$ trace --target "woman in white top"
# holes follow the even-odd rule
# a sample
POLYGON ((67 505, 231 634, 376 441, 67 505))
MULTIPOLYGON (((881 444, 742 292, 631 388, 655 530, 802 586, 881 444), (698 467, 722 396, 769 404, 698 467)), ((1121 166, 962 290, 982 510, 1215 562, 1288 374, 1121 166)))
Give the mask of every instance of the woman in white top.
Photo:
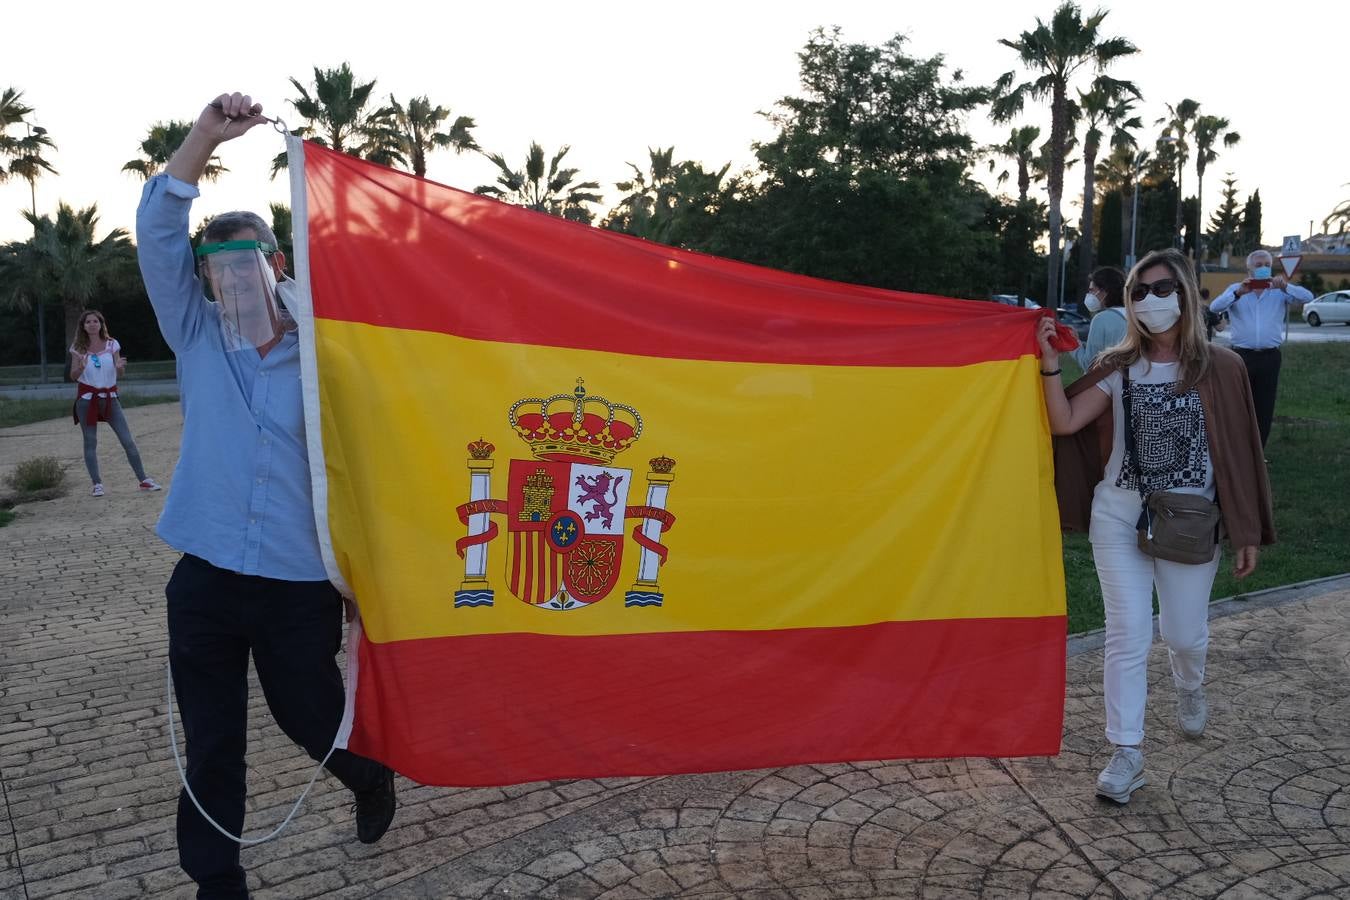
MULTIPOLYGON (((1231 360, 1215 358, 1229 352, 1206 341, 1199 294, 1189 260, 1173 249, 1150 253, 1135 266, 1125 286, 1127 331, 1119 342, 1096 358, 1095 385, 1068 398, 1059 377, 1058 354, 1049 344, 1055 325, 1047 318, 1038 333, 1042 355, 1044 395, 1052 434, 1072 435, 1110 410, 1114 419, 1112 447, 1103 476, 1093 491, 1089 532, 1105 610, 1104 696, 1107 739, 1116 746, 1113 757, 1096 782, 1097 793, 1123 804, 1145 781, 1141 744, 1144 734, 1148 655, 1152 639, 1152 596, 1156 586, 1161 634, 1168 648, 1178 703, 1178 723, 1183 733, 1194 738, 1204 733, 1208 710, 1203 688, 1208 637, 1208 603, 1220 556, 1218 546, 1206 563, 1188 564, 1154 558, 1139 549, 1137 533, 1143 496, 1160 491, 1191 493, 1216 501, 1216 478, 1226 492, 1232 483, 1260 481, 1256 474, 1217 467, 1212 450, 1225 451, 1233 439, 1230 431, 1212 432, 1208 423, 1226 423, 1204 401, 1219 368, 1235 371, 1231 360)), ((1243 578, 1257 566, 1257 545, 1234 546, 1234 574, 1243 578)), ((1223 428, 1255 425, 1249 401, 1238 404, 1243 416, 1223 428)))
POLYGON ((97 455, 97 427, 99 420, 108 422, 121 443, 142 491, 157 491, 162 488, 146 474, 137 448, 118 399, 116 378, 125 368, 126 360, 121 356, 119 343, 109 335, 103 314, 94 310, 87 310, 81 316, 74 343, 69 350, 72 356, 71 377, 78 382, 73 416, 83 431, 84 459, 93 484, 92 497, 104 496, 97 455))

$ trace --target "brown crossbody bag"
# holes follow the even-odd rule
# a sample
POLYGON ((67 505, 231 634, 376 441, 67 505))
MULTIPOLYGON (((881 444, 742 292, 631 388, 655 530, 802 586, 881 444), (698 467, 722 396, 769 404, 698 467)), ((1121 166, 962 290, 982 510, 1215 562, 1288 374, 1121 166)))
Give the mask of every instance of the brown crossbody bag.
POLYGON ((1122 402, 1126 442, 1125 452, 1131 456, 1143 504, 1137 525, 1139 550, 1152 557, 1185 564, 1203 564, 1212 561, 1218 540, 1221 518, 1219 505, 1200 495, 1171 491, 1145 492, 1133 426, 1128 371, 1122 368, 1122 402))

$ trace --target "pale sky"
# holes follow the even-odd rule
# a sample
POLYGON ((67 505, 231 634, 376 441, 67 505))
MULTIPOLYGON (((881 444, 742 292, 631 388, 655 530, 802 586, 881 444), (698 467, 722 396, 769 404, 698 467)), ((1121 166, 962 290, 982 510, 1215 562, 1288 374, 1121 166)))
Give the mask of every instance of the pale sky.
MULTIPOLYGON (((977 84, 1017 67, 1014 52, 997 44, 1052 14, 1054 2, 907 3, 690 0, 676 5, 626 2, 381 4, 302 0, 278 5, 27 3, 7 11, 0 85, 18 88, 59 147, 51 159, 60 173, 37 183, 37 211, 53 215, 58 199, 80 208, 97 202, 103 227, 132 227, 142 182, 120 170, 157 119, 193 119, 207 101, 227 89, 245 91, 294 126, 290 75, 308 85, 315 65, 330 69, 347 60, 360 80, 376 79, 380 99, 427 94, 433 102, 477 119, 477 142, 519 166, 532 139, 551 153, 569 143, 568 163, 602 185, 607 209, 621 197, 613 183, 629 176, 628 161, 645 164, 648 147, 676 146, 676 157, 739 170, 753 161, 750 144, 773 133, 758 112, 799 89, 797 53, 815 26, 840 25, 846 40, 878 44, 898 32, 909 35, 912 56, 943 55, 977 84)), ((1110 74, 1135 81, 1143 93, 1141 144, 1151 145, 1165 102, 1196 98, 1205 113, 1226 116, 1243 139, 1208 168, 1205 182, 1205 220, 1219 202, 1222 176, 1234 172, 1242 198, 1261 188, 1265 242, 1314 229, 1337 202, 1350 196, 1350 128, 1344 72, 1350 3, 1296 4, 1258 19, 1241 5, 1134 0, 1112 4, 1103 31, 1131 39, 1143 52, 1113 67, 1110 74)), ((285 176, 268 181, 270 159, 283 149, 280 135, 260 126, 220 151, 229 173, 204 188, 192 220, 226 209, 253 208, 266 216, 268 201, 288 201, 285 176)), ((495 169, 484 158, 439 152, 430 157, 428 178, 468 190, 493 180, 495 169)), ((22 239, 31 232, 20 212, 31 204, 26 181, 0 185, 0 239, 22 239)), ((1066 174, 1065 217, 1076 224, 1082 189, 1081 167, 1066 174)), ((1002 141, 1009 131, 978 112, 968 125, 980 142, 1002 141)), ((1049 112, 1030 108, 1019 122, 1049 130, 1049 112)), ((1193 161, 1183 177, 1187 194, 1196 187, 1193 161)))

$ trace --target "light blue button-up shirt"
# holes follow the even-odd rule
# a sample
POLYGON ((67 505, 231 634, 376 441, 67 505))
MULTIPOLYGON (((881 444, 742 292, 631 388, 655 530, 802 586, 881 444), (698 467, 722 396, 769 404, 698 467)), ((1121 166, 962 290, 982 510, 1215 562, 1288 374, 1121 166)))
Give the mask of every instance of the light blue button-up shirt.
POLYGON ((176 356, 184 424, 180 455, 156 533, 177 550, 203 558, 217 567, 245 574, 295 581, 326 580, 313 511, 303 412, 298 334, 290 332, 262 358, 255 349, 227 352, 218 308, 206 299, 196 273, 188 232, 190 203, 199 195, 196 187, 163 173, 146 183, 137 215, 137 238, 140 269, 163 336, 176 356))
POLYGON ((1307 302, 1313 299, 1312 292, 1300 286, 1291 284, 1284 290, 1272 287, 1257 291, 1248 291, 1238 298, 1236 292, 1241 283, 1231 285, 1209 305, 1213 313, 1228 311, 1230 340, 1234 348, 1255 349, 1267 349, 1279 347, 1284 339, 1284 324, 1287 305, 1296 302, 1307 302))

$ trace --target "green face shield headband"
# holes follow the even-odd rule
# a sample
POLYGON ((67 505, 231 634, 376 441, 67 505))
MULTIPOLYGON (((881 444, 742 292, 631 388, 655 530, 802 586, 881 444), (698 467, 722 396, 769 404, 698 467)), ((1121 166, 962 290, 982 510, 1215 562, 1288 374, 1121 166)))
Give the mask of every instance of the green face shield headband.
POLYGON ((269 344, 284 332, 286 316, 276 297, 277 282, 269 257, 277 251, 273 245, 257 240, 237 240, 203 245, 195 250, 202 283, 208 297, 214 301, 221 317, 221 333, 227 351, 255 349, 269 344))

